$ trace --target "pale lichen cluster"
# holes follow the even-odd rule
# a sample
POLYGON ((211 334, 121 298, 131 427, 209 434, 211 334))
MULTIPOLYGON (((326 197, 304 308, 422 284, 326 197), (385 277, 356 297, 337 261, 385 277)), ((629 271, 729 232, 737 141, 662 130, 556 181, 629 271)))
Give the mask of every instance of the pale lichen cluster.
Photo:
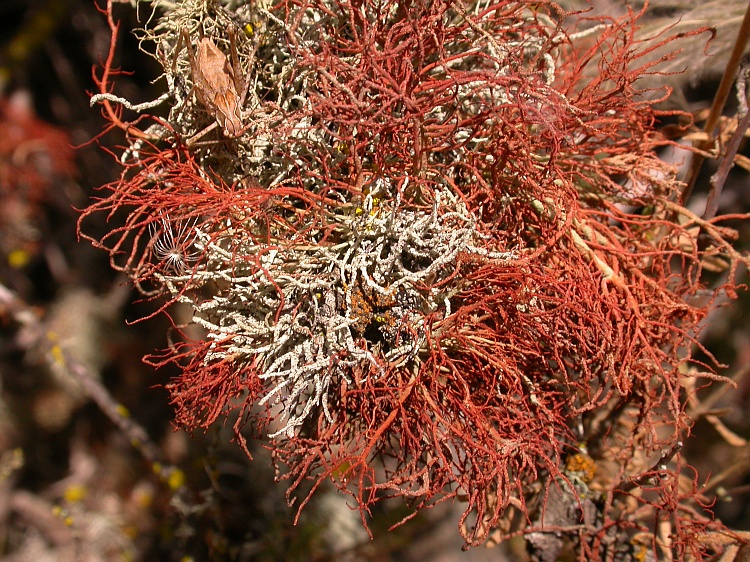
MULTIPOLYGON (((312 103, 321 83, 340 88, 356 111, 372 115, 382 103, 391 103, 388 83, 366 86, 356 94, 325 68, 325 62, 311 63, 324 52, 323 46, 335 44, 341 37, 331 35, 331 29, 346 36, 347 17, 336 2, 319 2, 316 7, 286 6, 287 14, 273 9, 268 2, 239 2, 232 0, 137 0, 140 12, 152 11, 145 27, 137 31, 143 49, 160 62, 168 91, 156 101, 134 106, 124 99, 108 94, 95 95, 92 101, 112 100, 142 111, 163 103, 169 103, 168 129, 157 123, 146 132, 155 140, 189 139, 196 155, 229 183, 253 176, 262 186, 271 187, 298 179, 298 167, 307 165, 310 153, 325 154, 333 165, 346 157, 336 134, 341 132, 341 122, 320 122, 312 103), (205 132, 215 120, 197 100, 189 55, 184 39, 186 35, 194 46, 203 36, 211 39, 230 61, 235 54, 240 68, 232 70, 242 78, 244 132, 236 143, 217 142, 217 132, 205 132), (229 34, 236 36, 233 46, 229 34)), ((570 39, 548 15, 528 10, 527 19, 509 18, 505 27, 483 22, 497 17, 489 2, 453 2, 442 23, 448 28, 458 26, 464 30, 441 46, 445 54, 441 61, 432 62, 421 78, 425 82, 455 81, 455 89, 445 102, 428 108, 422 119, 443 127, 454 127, 455 133, 437 157, 441 166, 461 165, 488 141, 487 131, 498 126, 496 108, 520 104, 536 113, 525 117, 545 125, 551 107, 562 103, 572 114, 576 111, 552 85, 558 69, 548 47, 570 39), (535 84, 531 89, 523 87, 518 75, 535 84)), ((355 143, 370 143, 362 151, 364 164, 372 164, 372 154, 382 142, 365 121, 358 128, 356 116, 343 118, 355 143)), ((399 3, 381 0, 370 4, 358 14, 373 26, 399 22, 399 3)), ((340 57, 341 70, 354 75, 368 62, 362 52, 340 57)), ((395 108, 390 118, 395 122, 404 118, 403 109, 395 108)), ((140 141, 124 155, 126 160, 139 153, 140 141)), ((320 189, 312 176, 307 189, 320 189)))
POLYGON ((515 256, 510 252, 489 254, 482 247, 475 220, 462 203, 446 192, 437 192, 431 210, 402 210, 397 203, 375 204, 378 198, 369 193, 361 207, 340 219, 335 244, 298 244, 283 248, 250 240, 244 235, 253 225, 228 223, 220 237, 212 237, 198 229, 194 246, 202 255, 200 264, 179 274, 160 274, 161 281, 178 300, 189 304, 194 308, 193 321, 206 330, 206 338, 217 343, 205 358, 206 363, 224 359, 259 365, 260 378, 268 382, 268 391, 260 403, 281 404, 283 427, 274 433, 291 435, 319 407, 331 422, 327 399, 330 390, 341 383, 354 384, 353 375, 376 377, 385 369, 411 361, 416 368, 425 352, 426 318, 433 324, 450 314, 451 291, 458 283, 443 283, 457 274, 458 254, 510 262, 515 256), (211 290, 214 295, 199 301, 200 288, 211 290))
MULTIPOLYGON (((326 11, 291 7, 283 19, 265 3, 193 0, 149 2, 153 13, 139 33, 143 47, 162 64, 168 91, 160 100, 171 103, 167 127, 157 124, 147 130, 154 142, 188 142, 197 160, 227 183, 258 185, 270 189, 292 185, 317 194, 327 189, 316 170, 300 173, 314 162, 341 163, 357 143, 363 167, 374 171, 365 184, 335 191, 341 205, 322 204, 329 226, 309 229, 303 239, 287 240, 288 232, 239 217, 255 216, 252 209, 234 209, 225 219, 203 223, 190 211, 191 219, 182 220, 155 210, 149 245, 157 280, 175 299, 194 307, 194 320, 213 344, 205 362, 227 359, 256 365, 269 388, 261 403, 280 404, 282 427, 273 435, 291 435, 319 407, 329 421, 333 418, 327 402, 331 388, 355 376, 378 376, 385 369, 412 361, 416 367, 425 350, 426 331, 451 314, 451 298, 461 287, 459 254, 478 260, 512 261, 519 247, 493 247, 482 232, 480 218, 468 210, 454 184, 458 171, 489 139, 486 134, 498 125, 493 108, 514 102, 520 94, 517 83, 501 79, 516 74, 519 49, 527 63, 539 66, 535 100, 523 102, 543 114, 549 97, 560 97, 549 88, 555 74, 554 59, 544 52, 549 33, 559 33, 549 18, 520 34, 510 27, 527 25, 524 21, 510 21, 502 42, 496 39, 498 29, 484 29, 481 18, 494 16, 483 2, 457 4, 446 13, 445 25, 464 25, 464 34, 445 44, 445 62, 434 64, 423 79, 438 82, 461 75, 452 97, 429 109, 422 118, 455 131, 425 162, 446 172, 426 178, 432 186, 426 197, 404 198, 410 178, 401 165, 375 171, 375 155, 382 140, 365 122, 321 122, 312 107, 321 80, 349 94, 351 105, 369 119, 381 101, 378 87, 356 95, 323 67, 310 64, 326 44, 336 40, 329 31, 337 25, 335 2, 326 11), (238 61, 243 85, 243 134, 230 142, 222 137, 213 117, 197 100, 185 36, 195 42, 208 36, 230 61, 238 61), (349 142, 335 139, 346 128, 349 142)), ((375 26, 377 17, 398 21, 398 3, 382 2, 361 13, 375 26)), ((353 73, 364 63, 361 52, 339 61, 353 73)), ((124 155, 124 160, 138 160, 142 143, 139 139, 124 155)), ((276 211, 292 223, 296 217, 293 203, 276 211)))

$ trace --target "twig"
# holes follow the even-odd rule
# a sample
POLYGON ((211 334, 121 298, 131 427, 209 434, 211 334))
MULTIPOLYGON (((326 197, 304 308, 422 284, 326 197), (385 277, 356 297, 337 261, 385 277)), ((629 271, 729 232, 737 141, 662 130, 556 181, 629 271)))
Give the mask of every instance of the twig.
POLYGON ((709 395, 702 399, 688 412, 690 417, 694 419, 711 411, 714 405, 720 400, 729 392, 738 388, 738 383, 742 381, 750 372, 750 364, 741 369, 731 377, 727 384, 721 386, 712 391, 709 395))
POLYGON ((10 314, 15 321, 27 327, 34 336, 29 345, 37 345, 50 365, 57 369, 64 369, 68 375, 80 384, 84 392, 127 437, 132 446, 136 448, 150 465, 153 471, 174 490, 181 488, 183 480, 182 470, 166 463, 160 448, 153 441, 144 428, 130 417, 127 408, 116 401, 88 368, 69 351, 56 333, 47 331, 34 312, 21 299, 5 286, 0 283, 0 303, 10 314))
POLYGON ((718 170, 710 179, 711 187, 703 216, 704 220, 710 220, 715 216, 718 210, 719 199, 728 175, 734 164, 734 160, 740 145, 750 124, 750 110, 748 112, 746 92, 747 68, 739 74, 737 81, 737 90, 739 102, 738 116, 738 125, 727 146, 718 170))
POLYGON ((678 440, 670 449, 663 451, 659 459, 653 464, 651 469, 644 472, 637 478, 622 482, 613 490, 624 493, 628 493, 637 487, 645 483, 648 479, 653 478, 655 473, 666 470, 668 463, 680 452, 683 447, 683 442, 678 440))
POLYGON ((713 475, 708 481, 703 488, 703 492, 706 493, 715 489, 724 482, 733 478, 741 477, 747 474, 750 467, 750 445, 746 445, 726 468, 717 474, 713 475))
MULTIPOLYGON (((704 151, 708 150, 714 142, 714 133, 731 90, 732 84, 740 66, 746 45, 750 36, 750 3, 749 3, 732 52, 712 105, 711 110, 704 126, 704 130, 708 135, 708 140, 698 143, 697 148, 704 151)), ((681 196, 681 203, 685 203, 690 196, 705 158, 698 154, 694 154, 691 159, 690 170, 687 177, 686 184, 681 196)))
POLYGON ((166 92, 157 98, 157 99, 139 104, 133 104, 126 99, 109 93, 103 93, 92 95, 90 99, 90 105, 92 106, 103 101, 107 101, 121 104, 128 109, 137 112, 139 112, 156 107, 171 97, 171 92, 166 92))

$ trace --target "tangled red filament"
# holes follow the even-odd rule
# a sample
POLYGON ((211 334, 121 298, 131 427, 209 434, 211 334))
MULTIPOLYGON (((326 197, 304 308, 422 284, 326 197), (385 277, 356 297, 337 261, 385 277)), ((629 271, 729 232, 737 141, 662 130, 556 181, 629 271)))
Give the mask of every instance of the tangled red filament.
POLYGON ((110 250, 114 263, 144 286, 191 305, 206 338, 182 343, 153 362, 179 364, 183 371, 170 387, 181 425, 204 428, 241 405, 236 428, 268 429, 274 460, 287 466, 292 494, 308 478, 315 489, 326 479, 355 498, 365 518, 370 505, 390 495, 409 498, 416 509, 456 496, 467 502, 461 530, 468 545, 482 543, 492 531, 527 534, 531 547, 541 552, 540 532, 557 531, 593 560, 603 556, 614 538, 622 546, 667 512, 674 525, 674 551, 704 555, 693 530, 710 524, 708 517, 681 507, 699 496, 678 491, 679 461, 653 471, 649 460, 678 443, 688 426, 681 389, 699 327, 714 301, 696 304, 707 258, 723 261, 731 279, 744 258, 732 248, 730 231, 675 204, 680 185, 654 152, 663 141, 653 127, 659 113, 636 86, 653 63, 639 64, 633 17, 605 23, 595 34, 563 29, 563 15, 551 2, 286 1, 267 9, 245 6, 232 13, 219 1, 207 13, 166 11, 154 39, 175 46, 183 24, 211 35, 218 48, 230 48, 226 22, 251 21, 257 30, 230 47, 250 85, 243 132, 228 140, 219 130, 201 144, 183 145, 214 118, 190 93, 190 63, 163 61, 176 102, 168 121, 134 133, 135 124, 113 123, 138 138, 126 152, 123 176, 84 214, 127 209, 127 222, 96 243, 110 250), (643 482, 646 474, 657 484, 637 497, 645 509, 626 508, 627 482, 643 482), (568 514, 552 521, 544 512, 551 501, 565 503, 568 514), (617 465, 613 478, 596 483, 596 463, 617 465), (572 455, 585 455, 587 470, 569 469, 572 455))

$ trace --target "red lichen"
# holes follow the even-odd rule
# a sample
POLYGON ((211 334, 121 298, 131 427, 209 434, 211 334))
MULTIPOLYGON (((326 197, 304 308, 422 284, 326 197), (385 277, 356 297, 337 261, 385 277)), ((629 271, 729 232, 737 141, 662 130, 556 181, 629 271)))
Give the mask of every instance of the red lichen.
MULTIPOLYGON (((555 4, 500 2, 472 10, 457 2, 305 2, 288 0, 272 9, 294 66, 288 79, 306 75, 305 103, 272 125, 273 157, 289 164, 277 179, 264 175, 273 162, 238 181, 224 164, 217 173, 195 158, 195 147, 146 145, 101 200, 83 214, 126 211, 126 222, 94 243, 109 250, 114 266, 130 273, 138 283, 177 283, 155 252, 149 226, 162 220, 189 221, 206 239, 182 249, 200 254, 184 271, 196 278, 213 266, 209 243, 220 244, 244 277, 268 277, 278 305, 266 321, 278 326, 284 314, 294 323, 332 307, 353 318, 356 338, 329 357, 325 393, 309 416, 266 443, 291 483, 289 499, 308 480, 314 492, 327 479, 358 502, 364 522, 372 504, 389 496, 409 498, 415 510, 455 497, 467 502, 461 526, 467 545, 481 544, 493 528, 506 528, 505 535, 557 532, 577 545, 581 558, 601 559, 614 539, 619 545, 668 518, 675 555, 707 556, 694 531, 711 526, 696 484, 688 491, 677 488, 682 468, 679 452, 654 469, 651 463, 690 432, 681 388, 701 324, 721 289, 732 294, 735 270, 744 258, 731 247, 731 232, 720 225, 722 218, 704 222, 677 204, 680 185, 653 151, 664 142, 653 127, 661 115, 637 88, 637 81, 654 63, 640 65, 633 37, 636 17, 610 22, 592 42, 578 44, 555 23, 555 4), (365 285, 339 287, 350 299, 349 307, 313 289, 296 303, 285 278, 309 284, 304 267, 275 277, 269 271, 268 253, 283 259, 302 248, 356 244, 344 235, 351 214, 373 222, 396 211, 427 218, 431 209, 436 222, 462 213, 472 218, 472 241, 433 274, 405 284, 412 293, 379 295, 365 285), (571 511, 583 510, 586 494, 597 493, 597 519, 584 527, 540 519, 555 488, 568 490, 571 511), (583 467, 593 491, 583 491, 568 460, 584 444, 592 463, 616 463, 615 473, 583 467), (729 274, 726 287, 709 289, 703 275, 704 261, 723 258, 729 274), (263 252, 246 255, 236 235, 242 233, 263 252), (413 355, 393 355, 401 344, 421 342, 413 355), (320 14, 318 23, 301 35, 308 14, 320 14), (513 510, 525 513, 519 527, 510 528, 513 510), (448 189, 456 201, 439 198, 448 189), (634 509, 626 497, 642 502, 634 509)), ((274 410, 250 411, 272 387, 262 376, 276 358, 241 350, 248 336, 239 325, 207 340, 181 344, 155 363, 177 362, 184 371, 170 386, 180 425, 203 428, 239 407, 238 431, 251 419, 258 429, 274 424, 274 410)), ((199 290, 189 283, 171 288, 170 298, 203 305, 199 290)), ((223 149, 228 160, 243 139, 223 139, 223 149)), ((310 328, 305 341, 325 337, 310 328)), ((110 89, 104 69, 101 92, 110 89)))

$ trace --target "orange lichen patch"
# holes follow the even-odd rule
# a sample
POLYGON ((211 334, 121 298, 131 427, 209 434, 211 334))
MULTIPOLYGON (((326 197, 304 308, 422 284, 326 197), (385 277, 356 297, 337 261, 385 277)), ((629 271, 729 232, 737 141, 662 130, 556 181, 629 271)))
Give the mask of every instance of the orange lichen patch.
POLYGON ((386 318, 391 318, 395 323, 395 315, 389 309, 396 304, 396 300, 394 296, 390 294, 383 294, 369 287, 363 287, 358 282, 358 286, 352 289, 351 294, 351 316, 356 319, 355 328, 358 332, 363 333, 374 323, 381 324, 387 323, 386 318))
POLYGON ((566 472, 570 474, 576 474, 584 483, 588 484, 592 482, 596 474, 596 463, 590 456, 584 453, 577 453, 567 457, 566 462, 566 472))
POLYGON ((361 333, 365 331, 372 321, 373 309, 371 300, 360 287, 355 287, 351 293, 351 306, 350 315, 357 321, 354 325, 355 329, 361 333))

